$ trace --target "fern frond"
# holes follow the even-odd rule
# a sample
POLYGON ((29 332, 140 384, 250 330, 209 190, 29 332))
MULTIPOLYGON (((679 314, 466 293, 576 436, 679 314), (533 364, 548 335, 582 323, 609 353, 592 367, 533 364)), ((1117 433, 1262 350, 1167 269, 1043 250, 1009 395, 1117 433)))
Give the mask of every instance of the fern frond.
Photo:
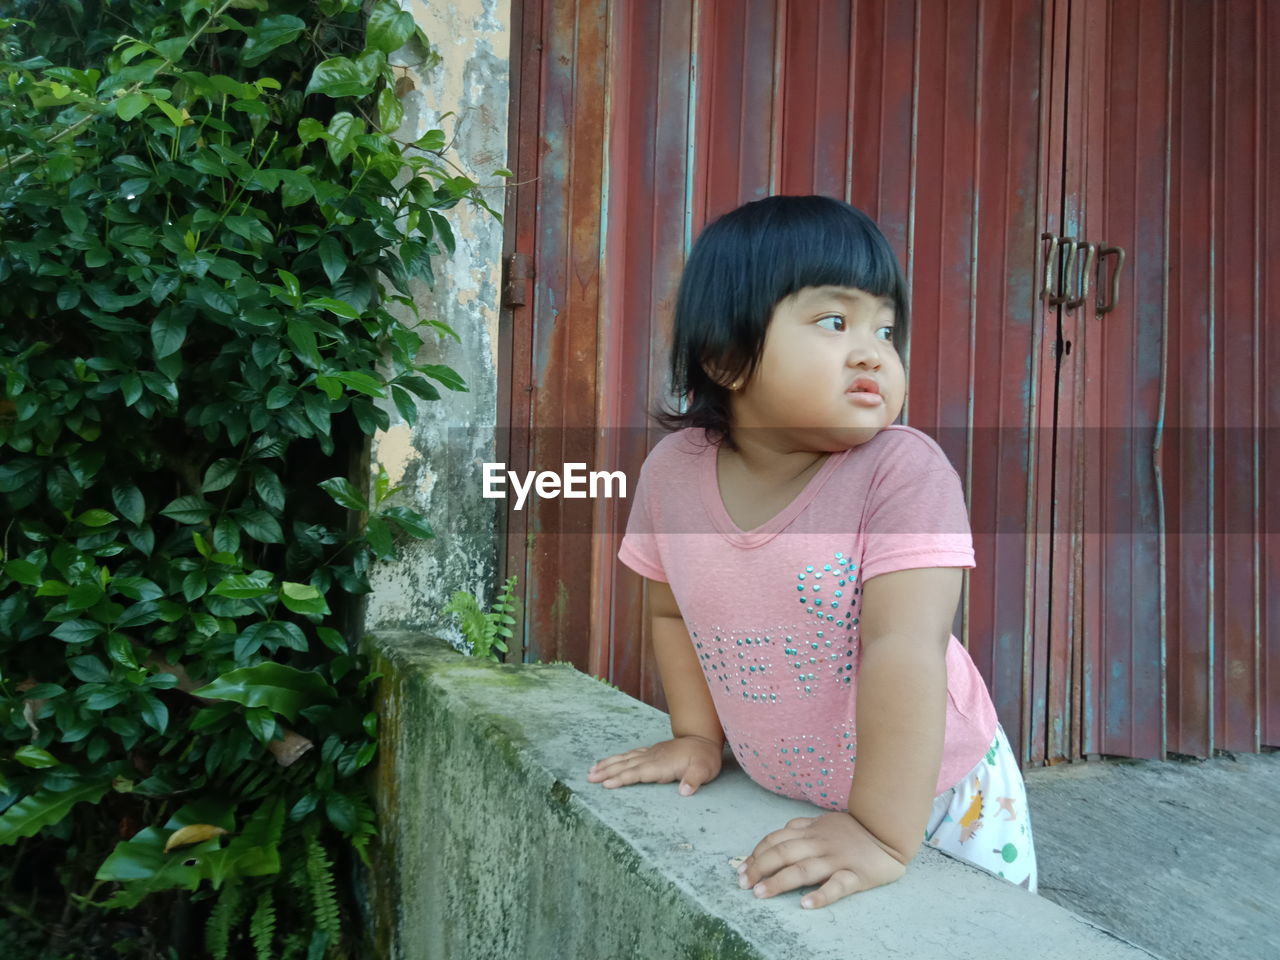
POLYGON ((490 641, 488 633, 489 629, 489 622, 482 608, 474 596, 463 591, 454 592, 450 602, 444 607, 444 613, 458 617, 459 627, 464 637, 472 645, 472 655, 480 657, 488 656, 490 641))
POLYGON ((244 900, 243 883, 230 881, 223 884, 214 907, 210 914, 205 930, 206 947, 213 960, 227 960, 229 949, 231 931, 239 922, 243 912, 244 900))
POLYGON ((258 960, 274 960, 272 951, 276 922, 276 913, 272 889, 268 886, 260 895, 250 923, 250 934, 258 960))
POLYGON ((313 835, 307 837, 307 873, 315 925, 327 935, 330 944, 337 944, 340 939, 340 912, 334 889, 332 866, 319 839, 313 835))

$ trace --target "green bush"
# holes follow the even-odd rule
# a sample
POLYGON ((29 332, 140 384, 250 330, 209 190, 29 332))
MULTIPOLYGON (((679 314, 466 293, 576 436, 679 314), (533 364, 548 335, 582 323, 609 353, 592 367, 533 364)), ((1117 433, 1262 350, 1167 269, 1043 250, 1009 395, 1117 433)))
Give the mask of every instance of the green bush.
POLYGON ((424 518, 395 503, 384 473, 366 485, 366 436, 389 425, 386 402, 412 423, 419 402, 466 386, 451 368, 416 362, 425 336, 453 336, 446 324, 416 314, 410 280, 433 282, 431 257, 454 252, 447 212, 463 199, 483 206, 474 182, 448 166, 439 129, 408 145, 392 137, 403 116, 387 54, 407 44, 427 61, 427 40, 396 3, 378 0, 366 14, 356 0, 9 0, 0 27, 0 586, 0 837, 1 947, 44 946, 46 956, 340 956, 352 951, 357 918, 345 879, 352 851, 364 858, 375 827, 361 772, 375 756, 376 715, 369 710, 369 667, 350 641, 371 563, 393 556, 397 538, 431 536, 424 518))

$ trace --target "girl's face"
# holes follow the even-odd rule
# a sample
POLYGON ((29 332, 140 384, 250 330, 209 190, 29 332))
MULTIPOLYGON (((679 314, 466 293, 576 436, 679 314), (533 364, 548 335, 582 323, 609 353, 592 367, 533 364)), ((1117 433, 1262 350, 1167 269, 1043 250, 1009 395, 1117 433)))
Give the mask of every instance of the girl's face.
POLYGON ((760 364, 751 379, 730 395, 733 431, 756 428, 785 431, 799 450, 837 451, 864 443, 898 418, 905 397, 905 372, 892 340, 895 317, 893 302, 852 287, 806 287, 776 304, 767 332, 760 364))

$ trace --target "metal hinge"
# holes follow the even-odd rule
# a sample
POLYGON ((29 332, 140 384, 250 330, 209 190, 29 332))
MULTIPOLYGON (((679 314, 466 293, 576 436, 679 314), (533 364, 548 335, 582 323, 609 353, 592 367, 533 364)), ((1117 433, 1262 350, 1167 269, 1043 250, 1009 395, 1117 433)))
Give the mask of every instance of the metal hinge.
POLYGON ((526 305, 527 281, 534 277, 532 258, 525 253, 515 252, 504 258, 503 295, 502 305, 507 308, 526 305))

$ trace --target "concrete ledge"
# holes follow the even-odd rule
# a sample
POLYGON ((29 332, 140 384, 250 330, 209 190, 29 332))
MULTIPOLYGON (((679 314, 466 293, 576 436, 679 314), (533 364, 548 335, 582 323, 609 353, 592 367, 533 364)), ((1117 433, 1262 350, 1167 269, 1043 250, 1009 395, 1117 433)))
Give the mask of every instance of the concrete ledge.
POLYGON ((729 859, 744 855, 768 831, 815 808, 763 791, 734 765, 691 798, 681 798, 672 785, 637 786, 612 792, 586 782, 585 771, 597 757, 669 736, 666 715, 564 665, 500 666, 462 657, 441 643, 409 635, 383 634, 369 644, 380 680, 381 760, 376 774, 383 831, 370 891, 377 958, 447 958, 749 958, 973 960, 1136 960, 1150 956, 1059 906, 926 848, 901 881, 813 912, 800 910, 798 892, 761 902, 739 888, 729 859))

